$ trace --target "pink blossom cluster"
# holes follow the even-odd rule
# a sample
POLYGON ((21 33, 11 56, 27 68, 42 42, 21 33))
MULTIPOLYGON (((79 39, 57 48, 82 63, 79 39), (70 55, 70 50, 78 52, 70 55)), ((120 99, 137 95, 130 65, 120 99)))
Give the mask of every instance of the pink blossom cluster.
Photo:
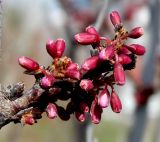
MULTIPOLYGON (((90 113, 90 118, 93 123, 97 124, 100 122, 102 113, 104 108, 111 106, 112 111, 118 113, 122 110, 122 105, 119 97, 114 88, 114 85, 125 85, 125 75, 124 70, 133 69, 136 55, 142 55, 145 53, 145 49, 142 45, 136 44, 127 45, 126 42, 129 37, 135 39, 141 37, 143 34, 143 30, 141 27, 137 27, 128 32, 124 27, 121 21, 121 18, 116 10, 110 13, 110 19, 114 27, 115 32, 115 36, 112 40, 107 37, 101 37, 94 27, 92 26, 87 27, 84 32, 75 35, 74 38, 77 43, 81 45, 91 45, 94 51, 96 51, 95 54, 85 60, 80 67, 69 58, 65 56, 62 56, 66 47, 64 39, 49 40, 46 45, 46 49, 48 53, 52 58, 52 64, 47 67, 41 66, 35 61, 27 57, 22 56, 18 60, 19 64, 26 69, 25 73, 34 75, 41 88, 45 90, 45 92, 43 96, 41 110, 45 111, 47 115, 50 119, 54 119, 58 116, 63 120, 68 120, 71 114, 74 114, 77 120, 81 122, 85 121, 86 117, 86 113, 90 113), (57 102, 59 100, 61 100, 69 102, 66 107, 59 106, 57 102)), ((22 118, 23 123, 28 124, 33 124, 35 119, 32 115, 28 115, 22 118)))

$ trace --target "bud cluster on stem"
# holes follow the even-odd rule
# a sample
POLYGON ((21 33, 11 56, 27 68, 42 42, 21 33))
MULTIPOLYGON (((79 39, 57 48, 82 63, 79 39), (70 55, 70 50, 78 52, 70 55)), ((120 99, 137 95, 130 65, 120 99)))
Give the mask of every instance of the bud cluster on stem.
MULTIPOLYGON (((114 88, 114 85, 125 85, 125 70, 129 70, 135 68, 135 59, 137 55, 142 55, 145 53, 145 49, 142 45, 136 44, 127 45, 126 41, 129 37, 135 39, 141 37, 144 33, 142 27, 137 27, 133 29, 129 32, 125 29, 122 23, 120 15, 117 11, 113 11, 110 15, 110 20, 114 27, 115 31, 115 36, 112 40, 107 37, 100 36, 96 29, 92 26, 87 27, 84 32, 76 34, 74 38, 77 43, 81 45, 90 45, 96 53, 85 59, 81 66, 74 62, 69 58, 63 55, 66 45, 65 41, 60 38, 56 40, 49 40, 46 44, 46 49, 48 53, 52 58, 52 63, 46 68, 40 65, 35 61, 27 57, 22 56, 18 60, 20 65, 28 71, 24 72, 28 74, 34 75, 36 79, 36 83, 39 83, 39 85, 44 91, 42 97, 38 100, 43 102, 35 103, 34 105, 38 105, 36 109, 37 111, 39 106, 39 112, 46 112, 48 118, 53 119, 58 117, 65 121, 70 119, 70 115, 73 114, 78 121, 84 122, 86 118, 86 113, 90 113, 90 118, 93 123, 97 124, 101 121, 101 117, 103 110, 111 106, 113 112, 119 113, 122 109, 122 105, 119 97, 114 88), (68 102, 66 107, 59 106, 57 103, 58 100, 62 100, 68 102)), ((28 115, 24 114, 26 115, 22 115, 21 122, 32 125, 36 120, 36 116, 28 115)))

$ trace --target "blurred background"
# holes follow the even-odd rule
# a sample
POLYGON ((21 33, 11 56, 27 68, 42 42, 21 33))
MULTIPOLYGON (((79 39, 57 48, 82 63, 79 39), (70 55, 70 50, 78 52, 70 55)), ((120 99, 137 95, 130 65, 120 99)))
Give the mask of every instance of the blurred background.
POLYGON ((131 72, 127 72, 127 81, 125 85, 116 89, 122 101, 123 107, 122 112, 118 114, 113 113, 110 108, 105 109, 102 118, 102 122, 97 125, 93 125, 88 122, 80 125, 73 116, 71 120, 66 122, 62 121, 58 118, 54 120, 50 120, 44 115, 42 119, 38 121, 38 123, 32 126, 27 126, 23 127, 19 124, 16 125, 11 123, 0 130, 0 142, 76 142, 83 141, 86 130, 89 128, 92 135, 92 140, 86 140, 86 142, 160 142, 160 126, 159 122, 160 118, 160 107, 159 103, 160 99, 159 91, 160 83, 160 45, 159 40, 160 26, 160 2, 156 0, 149 1, 145 0, 60 0, 1 0, 1 7, 0 16, 1 20, 0 24, 1 36, 0 41, 1 45, 0 54, 0 60, 1 70, 0 74, 1 84, 5 85, 14 84, 18 82, 24 82, 27 89, 31 87, 34 82, 34 78, 23 74, 23 69, 18 65, 17 60, 18 57, 24 55, 32 58, 36 60, 42 65, 46 66, 49 65, 52 59, 47 53, 45 47, 46 41, 49 39, 64 38, 66 41, 67 49, 64 54, 71 57, 80 64, 84 59, 90 55, 89 48, 83 47, 77 49, 73 39, 74 34, 84 31, 85 27, 91 25, 96 25, 100 34, 101 35, 113 38, 114 31, 109 19, 109 13, 113 10, 119 11, 126 29, 130 30, 137 26, 143 27, 145 32, 144 36, 135 41, 130 40, 129 43, 138 43, 144 45, 147 51, 144 57, 137 58, 137 68, 131 72), (98 20, 104 8, 106 13, 99 26, 98 20))

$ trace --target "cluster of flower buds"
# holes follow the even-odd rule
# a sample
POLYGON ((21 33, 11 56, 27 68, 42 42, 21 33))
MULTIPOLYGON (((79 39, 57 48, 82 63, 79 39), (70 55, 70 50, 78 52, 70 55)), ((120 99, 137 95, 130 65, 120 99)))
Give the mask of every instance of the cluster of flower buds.
MULTIPOLYGON (((96 54, 92 55, 84 61, 80 67, 69 58, 63 55, 65 48, 65 41, 62 39, 58 39, 55 41, 49 40, 46 45, 46 49, 48 53, 53 59, 52 64, 46 68, 40 65, 35 61, 29 58, 23 56, 18 59, 20 65, 28 71, 24 72, 26 73, 34 75, 41 88, 45 90, 44 96, 45 100, 42 109, 44 106, 44 110, 47 114, 48 118, 53 119, 59 116, 63 120, 68 120, 71 114, 74 114, 78 121, 83 122, 86 118, 86 113, 90 114, 91 121, 96 124, 100 123, 102 113, 104 108, 111 106, 112 111, 118 113, 122 110, 122 105, 120 99, 115 90, 113 85, 125 85, 125 77, 124 70, 134 68, 135 56, 138 55, 142 55, 145 53, 145 49, 142 45, 136 44, 126 45, 126 41, 129 37, 135 39, 141 37, 143 34, 143 30, 141 27, 137 27, 128 32, 124 27, 121 21, 121 18, 116 10, 110 13, 110 19, 114 27, 115 31, 115 36, 112 40, 107 37, 101 37, 93 26, 90 26, 85 29, 85 32, 74 35, 75 40, 78 44, 85 45, 91 45, 96 52, 96 54), (65 109, 57 104, 57 100, 70 100, 65 109), (129 68, 125 68, 125 67, 129 65, 129 68)), ((26 121, 22 123, 32 124, 34 119, 29 117, 27 117, 26 121)), ((43 101, 43 98, 38 100, 43 101)))
POLYGON ((75 39, 79 44, 84 45, 91 45, 94 49, 98 50, 99 54, 96 56, 91 57, 86 60, 82 66, 83 69, 84 67, 84 70, 90 70, 95 68, 99 62, 102 62, 106 60, 113 64, 114 66, 114 73, 115 83, 118 85, 124 85, 125 83, 125 78, 123 66, 129 64, 133 61, 132 60, 129 55, 132 54, 138 55, 142 55, 145 53, 145 49, 142 45, 136 44, 126 45, 126 39, 131 38, 135 39, 141 37, 143 34, 143 28, 139 27, 137 27, 133 29, 129 32, 126 30, 122 24, 120 15, 117 11, 113 11, 110 15, 110 18, 113 25, 115 29, 115 35, 114 39, 111 40, 106 37, 102 37, 98 35, 98 33, 94 27, 90 26, 86 28, 85 32, 81 33, 75 35, 75 39), (103 41, 103 44, 101 44, 101 41, 103 41))

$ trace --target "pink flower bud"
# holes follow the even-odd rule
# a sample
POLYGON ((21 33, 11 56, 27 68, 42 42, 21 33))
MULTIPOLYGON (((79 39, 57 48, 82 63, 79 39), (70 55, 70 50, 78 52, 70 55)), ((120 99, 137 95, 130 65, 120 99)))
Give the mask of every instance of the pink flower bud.
POLYGON ((88 79, 83 79, 82 81, 81 79, 80 86, 80 87, 86 91, 88 91, 92 89, 93 89, 94 86, 93 85, 92 81, 88 79))
POLYGON ((36 122, 35 121, 33 117, 26 117, 25 122, 25 124, 32 125, 36 122))
POLYGON ((52 58, 60 58, 62 56, 65 49, 65 41, 62 39, 57 39, 56 41, 50 40, 47 42, 46 47, 47 51, 52 58))
POLYGON ((88 106, 85 102, 81 102, 80 104, 80 108, 82 112, 88 112, 89 111, 89 107, 88 106))
POLYGON ((57 54, 56 44, 55 41, 51 40, 49 40, 46 44, 46 49, 48 53, 52 58, 56 58, 57 54))
POLYGON ((126 47, 133 53, 137 55, 144 55, 145 51, 145 50, 144 46, 137 44, 133 44, 126 47))
POLYGON ((116 11, 112 11, 110 15, 110 17, 111 21, 114 26, 121 24, 121 18, 118 12, 116 11))
POLYGON ((50 102, 47 106, 46 111, 48 118, 53 119, 57 117, 57 108, 55 104, 51 103, 50 102))
POLYGON ((54 84, 55 80, 54 76, 52 75, 47 75, 45 76, 41 79, 40 84, 42 88, 49 88, 54 84))
POLYGON ((119 56, 118 54, 118 59, 120 64, 125 65, 126 65, 132 62, 132 59, 128 56, 124 54, 120 54, 119 56))
POLYGON ((108 90, 109 89, 104 88, 106 89, 104 89, 101 91, 100 92, 98 95, 98 104, 103 108, 105 108, 109 106, 110 98, 110 94, 108 90))
POLYGON ((58 58, 62 57, 63 54, 65 49, 65 41, 64 40, 59 38, 59 39, 56 40, 57 56, 58 58))
POLYGON ((120 54, 131 54, 131 51, 127 49, 127 45, 123 45, 123 46, 120 50, 120 54))
POLYGON ((34 71, 39 69, 39 64, 35 61, 27 57, 23 56, 19 58, 18 59, 19 65, 20 65, 24 68, 30 71, 34 71))
POLYGON ((71 78, 71 79, 75 79, 79 80, 81 75, 80 76, 80 72, 77 70, 67 70, 65 74, 65 76, 71 78))
POLYGON ((137 38, 141 37, 144 33, 144 31, 142 27, 137 27, 133 29, 129 32, 128 37, 136 39, 137 38))
POLYGON ((97 102, 97 98, 94 100, 93 101, 91 105, 90 112, 91 121, 95 124, 96 124, 100 123, 102 111, 103 111, 101 107, 99 106, 97 102))
POLYGON ((93 26, 89 26, 86 28, 86 32, 91 34, 95 34, 95 35, 99 36, 97 31, 93 26))
POLYGON ((121 109, 122 109, 122 105, 119 97, 114 90, 112 90, 110 102, 111 106, 113 112, 120 113, 121 109))
POLYGON ((78 121, 83 122, 85 121, 86 117, 87 116, 83 113, 76 111, 75 113, 75 117, 76 117, 78 121))
POLYGON ((79 81, 80 77, 80 73, 78 67, 79 69, 78 64, 74 63, 71 63, 67 68, 65 74, 65 76, 73 79, 78 79, 79 81))
POLYGON ((97 56, 93 56, 88 58, 87 58, 82 65, 82 69, 86 70, 87 71, 92 70, 96 68, 99 62, 99 57, 97 56))
POLYGON ((78 70, 79 68, 78 64, 76 63, 70 63, 68 67, 67 66, 67 70, 78 70))
POLYGON ((99 54, 99 58, 102 60, 109 60, 113 58, 115 51, 113 46, 108 46, 108 47, 102 50, 99 54))
POLYGON ((99 36, 98 36, 94 34, 86 33, 78 33, 80 34, 76 34, 74 37, 77 42, 83 45, 87 45, 92 44, 99 42, 99 36))
POLYGON ((125 83, 125 76, 123 66, 118 62, 117 61, 114 65, 114 69, 113 73, 114 71, 114 75, 115 83, 118 85, 124 85, 125 83))
POLYGON ((35 122, 35 121, 32 115, 27 115, 29 114, 22 116, 21 121, 21 122, 24 126, 25 124, 29 125, 33 125, 35 122))

